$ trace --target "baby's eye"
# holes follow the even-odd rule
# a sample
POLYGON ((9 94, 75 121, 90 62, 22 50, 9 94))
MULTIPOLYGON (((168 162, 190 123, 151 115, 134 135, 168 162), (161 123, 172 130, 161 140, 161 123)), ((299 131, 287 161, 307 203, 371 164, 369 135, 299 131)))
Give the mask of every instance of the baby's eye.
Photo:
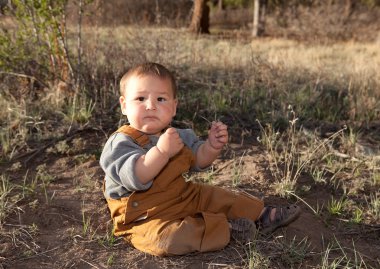
POLYGON ((144 101, 146 99, 143 97, 137 97, 136 100, 140 101, 144 101))
POLYGON ((167 100, 166 99, 162 97, 158 97, 157 99, 159 102, 163 102, 167 100))

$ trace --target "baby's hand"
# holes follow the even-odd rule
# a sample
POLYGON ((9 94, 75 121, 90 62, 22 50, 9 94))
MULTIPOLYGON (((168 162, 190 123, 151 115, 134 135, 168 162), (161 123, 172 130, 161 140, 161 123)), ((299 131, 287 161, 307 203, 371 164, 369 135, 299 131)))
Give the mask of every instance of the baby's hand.
POLYGON ((208 141, 211 147, 217 150, 218 150, 222 149, 224 145, 228 142, 228 135, 227 126, 221 122, 214 122, 213 120, 211 127, 209 131, 208 141))
POLYGON ((175 128, 168 128, 165 132, 165 133, 160 136, 158 141, 157 143, 157 147, 161 153, 166 154, 167 154, 169 158, 173 157, 175 155, 183 148, 184 144, 177 131, 175 128))

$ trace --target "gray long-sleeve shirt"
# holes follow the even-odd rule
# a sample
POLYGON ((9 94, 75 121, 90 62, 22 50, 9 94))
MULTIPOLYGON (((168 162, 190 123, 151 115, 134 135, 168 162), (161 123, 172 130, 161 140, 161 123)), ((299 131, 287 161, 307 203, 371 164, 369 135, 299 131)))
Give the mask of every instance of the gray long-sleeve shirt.
MULTIPOLYGON (((156 145, 159 138, 153 135, 148 135, 150 143, 142 148, 134 142, 132 138, 123 133, 115 133, 109 138, 104 147, 100 159, 100 165, 104 171, 106 176, 105 183, 105 197, 107 198, 118 199, 129 196, 134 191, 146 190, 150 188, 153 182, 151 181, 146 184, 142 184, 135 174, 135 163, 140 156, 146 154, 147 151, 156 145)), ((192 129, 177 129, 178 132, 184 144, 192 150, 195 155, 199 147, 204 141, 200 141, 192 129)), ((195 167, 192 169, 200 171, 201 169, 195 167)))

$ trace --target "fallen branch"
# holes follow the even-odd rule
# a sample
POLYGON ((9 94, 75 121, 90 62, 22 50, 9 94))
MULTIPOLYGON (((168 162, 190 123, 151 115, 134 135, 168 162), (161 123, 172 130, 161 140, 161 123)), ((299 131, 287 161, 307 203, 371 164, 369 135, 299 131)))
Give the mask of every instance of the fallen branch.
POLYGON ((2 74, 14 76, 19 77, 26 78, 37 81, 39 83, 45 87, 48 87, 48 85, 42 81, 33 76, 28 75, 19 73, 9 72, 0 71, 0 74, 2 74))
POLYGON ((15 157, 11 160, 16 160, 29 156, 24 162, 24 164, 26 164, 36 155, 50 146, 60 141, 67 140, 65 141, 69 141, 79 133, 85 131, 90 130, 94 130, 99 131, 99 129, 94 127, 84 127, 86 128, 81 128, 73 131, 69 134, 68 135, 64 135, 58 138, 54 139, 43 146, 39 148, 31 150, 32 151, 26 152, 15 157))

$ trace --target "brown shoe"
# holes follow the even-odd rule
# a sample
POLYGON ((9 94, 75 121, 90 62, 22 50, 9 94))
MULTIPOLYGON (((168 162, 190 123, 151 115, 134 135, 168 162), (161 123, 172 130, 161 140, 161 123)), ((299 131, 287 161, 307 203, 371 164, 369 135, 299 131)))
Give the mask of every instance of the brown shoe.
POLYGON ((242 243, 246 243, 251 242, 255 239, 256 231, 257 231, 255 222, 252 220, 244 218, 238 218, 240 219, 229 220, 229 222, 231 226, 231 237, 235 240, 242 243))
POLYGON ((259 233, 263 234, 267 234, 272 232, 278 228, 287 225, 293 221, 297 219, 300 214, 301 210, 299 206, 293 205, 278 207, 268 206, 265 207, 264 211, 256 222, 257 226, 259 230, 259 233), (271 218, 271 214, 273 209, 276 209, 274 216, 274 219, 271 218))

